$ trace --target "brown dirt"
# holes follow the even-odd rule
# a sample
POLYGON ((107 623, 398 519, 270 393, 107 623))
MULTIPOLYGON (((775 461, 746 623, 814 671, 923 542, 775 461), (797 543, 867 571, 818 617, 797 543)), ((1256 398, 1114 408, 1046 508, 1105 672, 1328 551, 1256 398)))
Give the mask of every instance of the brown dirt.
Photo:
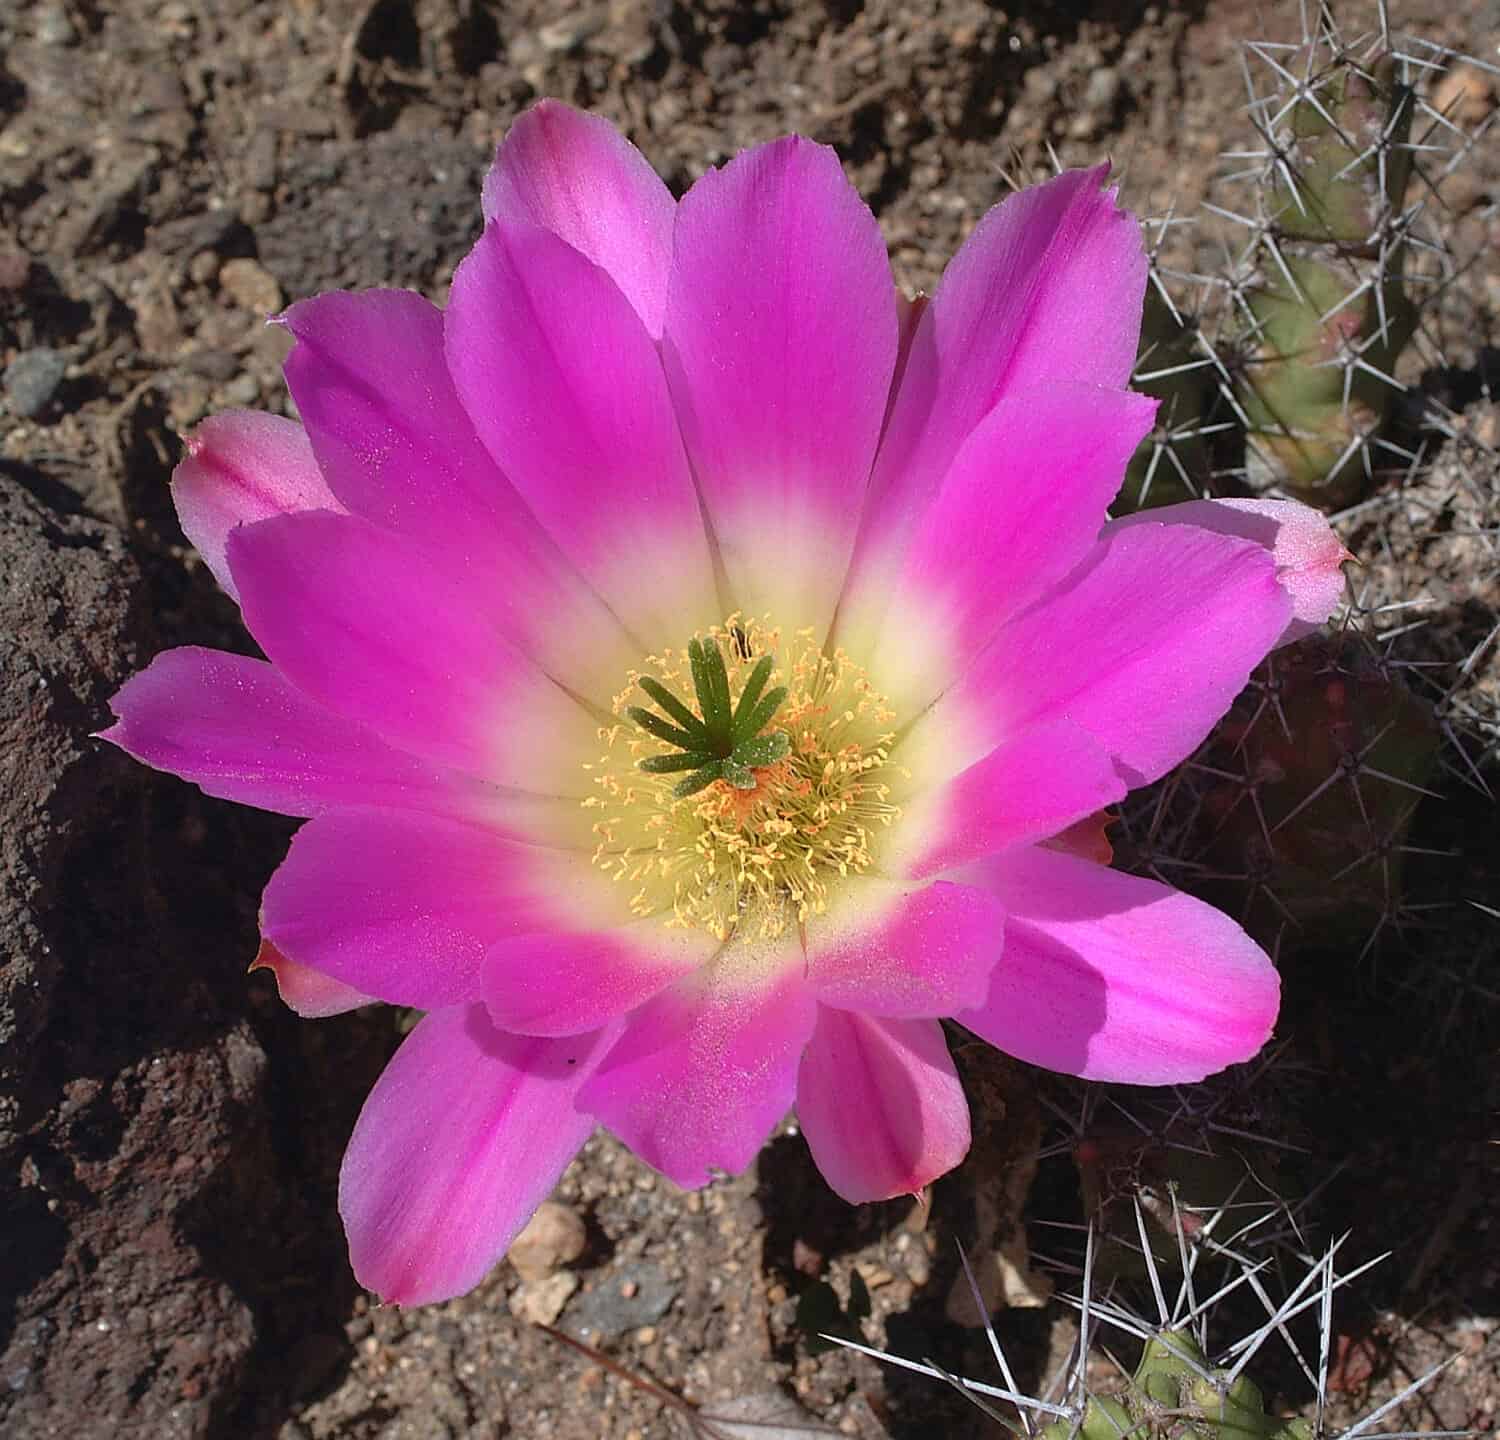
MULTIPOLYGON (((773 1141, 751 1173, 685 1198, 603 1136, 591 1141, 557 1196, 587 1225, 583 1256, 531 1286, 502 1264, 471 1297, 411 1314, 370 1306, 348 1278, 332 1200, 338 1154, 362 1095, 397 1037, 381 1014, 301 1024, 252 976, 255 901, 291 825, 209 800, 90 741, 114 686, 168 644, 250 645, 176 526, 166 488, 184 427, 224 405, 282 408, 283 333, 258 322, 286 302, 331 286, 411 285, 439 299, 478 226, 478 184, 496 140, 521 107, 547 94, 601 111, 626 129, 676 190, 743 146, 793 129, 833 144, 881 220, 900 280, 923 288, 1011 180, 1112 154, 1138 209, 1192 211, 1241 132, 1238 41, 1295 31, 1296 6, 1225 0, 1153 5, 1045 0, 1004 11, 980 0, 610 0, 542 5, 530 0, 26 0, 0 11, 0 370, 21 359, 42 379, 0 395, 0 824, 6 882, 0 948, 0 1434, 96 1437, 645 1437, 679 1433, 655 1398, 529 1325, 528 1309, 699 1404, 783 1390, 844 1435, 914 1437, 1000 1433, 941 1387, 841 1353, 815 1354, 797 1320, 799 1297, 825 1279, 844 1303, 857 1269, 872 1297, 867 1339, 993 1381, 987 1346, 946 1317, 957 1237, 983 1258, 1015 1241, 1012 1193, 1037 1121, 1033 1086, 990 1071, 969 1078, 990 1099, 977 1157, 924 1208, 898 1203, 851 1211, 826 1192, 793 1130, 773 1141)), ((1497 922, 1466 902, 1500 903, 1492 805, 1463 780, 1490 766, 1498 709, 1493 652, 1477 649, 1496 618, 1495 339, 1497 158, 1491 143, 1455 178, 1445 223, 1479 261, 1441 307, 1426 377, 1468 439, 1426 435, 1440 462, 1343 523, 1366 568, 1366 608, 1423 598, 1430 624, 1400 644, 1463 735, 1416 838, 1457 858, 1429 859, 1412 884, 1459 905, 1392 960, 1320 956, 1289 973, 1288 1033, 1322 1078, 1273 1113, 1312 1152, 1290 1163, 1304 1194, 1344 1167, 1306 1214, 1320 1236, 1354 1223, 1361 1254, 1393 1247, 1394 1260, 1348 1302, 1349 1326, 1379 1339, 1375 1369, 1339 1401, 1352 1415, 1437 1358, 1459 1355, 1409 1423, 1495 1431, 1500 1392, 1493 1052, 1497 922)), ((1397 18, 1410 30, 1494 59, 1500 7, 1407 0, 1397 18)), ((1072 1332, 1062 1310, 1016 1310, 1002 1317, 1023 1385, 1037 1382, 1072 1332)), ((1078 1218, 1076 1173, 1065 1152, 1041 1165, 1032 1220, 1078 1218)), ((1067 1239, 1033 1226, 1038 1251, 1068 1251, 1067 1239)), ((1274 1374, 1267 1383, 1289 1407, 1306 1395, 1274 1374)))

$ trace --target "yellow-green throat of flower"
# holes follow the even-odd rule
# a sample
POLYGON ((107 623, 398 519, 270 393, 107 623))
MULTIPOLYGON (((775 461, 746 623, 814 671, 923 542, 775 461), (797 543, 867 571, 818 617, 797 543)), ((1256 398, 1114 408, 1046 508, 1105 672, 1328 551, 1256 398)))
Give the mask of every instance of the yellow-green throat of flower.
POLYGON ((901 813, 892 800, 894 715, 861 668, 842 651, 823 652, 813 631, 798 631, 785 645, 779 629, 735 615, 679 649, 648 656, 612 704, 617 722, 599 731, 606 753, 586 766, 596 789, 583 803, 597 812, 595 863, 630 889, 630 913, 706 930, 724 940, 737 933, 769 940, 825 911, 839 879, 868 869, 878 837, 901 813))

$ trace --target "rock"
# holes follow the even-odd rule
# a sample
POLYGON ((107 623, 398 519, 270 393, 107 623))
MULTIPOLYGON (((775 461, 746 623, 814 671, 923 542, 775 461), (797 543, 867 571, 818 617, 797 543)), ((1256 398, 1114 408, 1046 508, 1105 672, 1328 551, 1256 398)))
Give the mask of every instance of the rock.
MULTIPOLYGON (((138 1434, 181 1440, 263 1432, 242 1420, 296 1380, 269 1362, 303 1332, 339 1335, 352 1290, 331 1204, 338 1145, 304 1122, 304 1104, 277 1112, 264 1042, 253 1025, 243 961, 253 949, 255 893, 286 842, 287 822, 226 806, 139 766, 90 735, 108 723, 107 697, 161 644, 153 631, 160 601, 118 530, 40 503, 38 494, 68 501, 66 487, 47 473, 0 466, 0 858, 0 1291, 0 1434, 103 1440, 138 1434), (285 1157, 305 1156, 295 1173, 285 1157)), ((361 1087, 373 1069, 331 1029, 308 1041, 330 1047, 330 1077, 352 1061, 361 1087)), ((353 1103, 322 1123, 346 1133, 353 1103)), ((310 1080, 309 1095, 320 1106, 336 1087, 310 1080)))
POLYGON ((14 292, 22 290, 30 277, 31 269, 31 260, 24 250, 11 246, 0 238, 0 292, 14 292))
POLYGON ((43 4, 37 11, 33 21, 37 40, 43 45, 55 47, 74 46, 78 40, 78 34, 66 9, 61 3, 43 4))
POLYGON ((221 290, 238 306, 255 314, 268 315, 280 310, 283 300, 281 288, 275 278, 256 260, 244 258, 226 260, 219 270, 218 279, 221 290))
POLYGON ((711 1424, 713 1433, 731 1440, 793 1440, 797 1437, 826 1432, 813 1415, 790 1396, 775 1388, 770 1388, 704 1406, 698 1413, 705 1429, 711 1424))
POLYGON ((510 1246, 507 1257, 523 1280, 529 1283, 539 1280, 579 1258, 585 1250, 587 1239, 584 1223, 573 1210, 557 1202, 545 1201, 510 1246))
POLYGON ((579 1287, 579 1278, 575 1272, 560 1270, 542 1278, 525 1283, 514 1292, 508 1303, 511 1314, 532 1324, 551 1325, 555 1323, 569 1300, 579 1287))
POLYGON ((637 1261, 621 1265, 601 1278, 593 1288, 584 1292, 570 1309, 568 1329, 576 1338, 592 1344, 656 1322, 667 1312, 677 1294, 677 1289, 658 1265, 637 1261))
POLYGON ((183 358, 183 367, 193 374, 218 383, 226 383, 239 372, 239 359, 232 353, 222 349, 209 348, 191 352, 183 358))
POLYGON ((1450 120, 1471 130, 1482 123, 1495 104, 1497 92, 1496 79, 1471 62, 1461 62, 1453 66, 1438 82, 1428 103, 1450 120))
POLYGON ((21 417, 31 419, 43 413, 51 403, 64 378, 68 361, 59 351, 45 347, 38 347, 21 353, 5 370, 4 385, 11 408, 21 417))
POLYGON ((223 396, 225 404, 232 407, 243 408, 254 406, 260 397, 260 387, 255 377, 246 371, 237 375, 224 387, 223 396))
POLYGON ((1107 67, 1102 67, 1092 72, 1087 83, 1084 102, 1087 108, 1104 111, 1111 111, 1120 95, 1122 87, 1121 76, 1117 70, 1107 67))

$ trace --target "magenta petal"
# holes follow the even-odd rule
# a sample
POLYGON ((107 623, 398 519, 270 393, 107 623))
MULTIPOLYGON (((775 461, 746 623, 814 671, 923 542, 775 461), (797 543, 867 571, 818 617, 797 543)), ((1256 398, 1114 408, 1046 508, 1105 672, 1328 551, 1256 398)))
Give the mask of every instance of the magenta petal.
POLYGON ((423 1018, 395 1055, 366 1100, 343 1160, 338 1202, 348 1235, 351 1264, 359 1282, 389 1303, 415 1305, 448 1299, 474 1287, 497 1262, 593 1130, 593 1120, 575 1107, 575 1095, 610 1039, 602 1032, 555 1041, 506 1035, 492 1025, 479 1004, 442 1009, 423 1018))
POLYGON ((830 914, 807 922, 807 979, 821 1004, 900 1019, 940 1017, 977 1003, 987 990, 989 975, 1002 950, 1005 921, 1004 908, 990 890, 945 881, 925 884, 898 883, 867 877, 851 877, 843 881, 830 914))
POLYGON ((356 517, 313 512, 239 528, 230 539, 229 554, 248 626, 273 662, 303 691, 409 750, 492 781, 525 786, 543 777, 548 792, 575 776, 579 794, 588 787, 576 760, 596 747, 597 721, 509 644, 488 615, 475 607, 467 585, 394 536, 356 517), (554 771, 547 763, 562 756, 554 771))
POLYGON ((1114 759, 1131 786, 1153 781, 1187 756, 1208 733, 1287 625, 1291 606, 1268 553, 1258 546, 1190 527, 1142 524, 1113 533, 1079 569, 1044 599, 1006 626, 960 682, 920 723, 938 737, 952 724, 956 736, 972 725, 973 749, 1053 719, 1065 718, 1090 733, 1114 759))
POLYGON ((355 512, 424 546, 455 576, 466 576, 474 587, 474 604, 494 613, 524 646, 539 620, 562 607, 576 611, 572 624, 609 625, 609 617, 532 516, 478 438, 457 396, 444 354, 443 311, 406 290, 371 290, 358 294, 334 293, 297 303, 280 320, 298 340, 287 360, 287 382, 331 489, 355 512))
POLYGON ((443 358, 443 313, 414 291, 331 292, 294 304, 279 319, 296 339, 285 363, 286 378, 311 443, 332 489, 355 513, 451 552, 496 543, 496 513, 509 487, 473 431, 453 389, 443 358))
POLYGON ((485 220, 524 221, 552 232, 609 274, 654 338, 661 335, 676 206, 669 191, 639 151, 607 121, 551 99, 541 101, 517 118, 499 149, 482 188, 485 220))
POLYGON ((446 321, 446 355, 459 395, 482 439, 550 535, 628 627, 653 637, 691 635, 693 628, 722 618, 699 504, 655 345, 611 277, 551 232, 518 222, 495 220, 455 274, 446 321))
POLYGON ((186 440, 187 456, 173 471, 172 494, 182 528, 224 590, 238 601, 238 594, 225 557, 226 538, 236 526, 282 514, 311 509, 342 510, 319 469, 304 429, 293 421, 260 412, 228 411, 204 420, 186 440))
POLYGON ((988 878, 1009 910, 1005 949, 984 1004, 955 1018, 999 1048, 1029 1062, 1091 1079, 1140 1084, 1186 1083, 1253 1056, 1270 1036, 1279 1004, 1279 978, 1268 956, 1222 912, 1166 886, 1055 851, 1032 848, 987 861, 964 878, 988 878))
POLYGON ((898 323, 888 256, 876 221, 845 176, 833 150, 794 136, 746 152, 698 180, 679 204, 662 352, 685 439, 719 546, 734 604, 748 613, 798 617, 797 624, 819 628, 833 612, 864 498, 896 359, 898 323))
POLYGON ((147 764, 192 782, 211 795, 290 815, 309 816, 338 805, 442 806, 461 802, 470 787, 456 775, 397 750, 352 721, 327 709, 291 685, 272 665, 243 656, 185 646, 162 654, 125 684, 110 702, 118 723, 100 735, 147 764))
POLYGON ((1012 195, 986 215, 951 262, 918 324, 874 472, 872 506, 861 545, 891 543, 936 491, 963 442, 1001 397, 1067 382, 1124 389, 1136 354, 1147 266, 1138 225, 1101 186, 1107 167, 1088 171, 1070 171, 1045 184, 1012 195))
POLYGON ((315 453, 333 491, 350 509, 427 551, 452 581, 469 589, 467 608, 484 612, 517 646, 559 678, 579 689, 578 637, 584 633, 624 643, 615 621, 540 526, 478 438, 446 369, 443 312, 415 293, 400 291, 325 294, 292 306, 281 319, 297 340, 284 369, 315 453))
POLYGON ((329 1018, 375 1002, 373 998, 308 966, 299 964, 283 954, 270 942, 264 940, 250 970, 267 969, 272 972, 281 1000, 302 1018, 329 1018))
POLYGON ((927 703, 988 643, 1004 620, 1029 604, 1078 565, 1093 547, 1133 450, 1150 426, 1157 402, 1132 392, 1062 383, 1043 390, 1006 395, 964 442, 937 496, 918 522, 896 587, 878 584, 860 598, 862 610, 889 608, 895 625, 916 610, 947 641, 945 650, 934 646, 922 680, 914 676, 904 681, 900 698, 915 709, 927 703))
POLYGON ((487 953, 482 972, 482 992, 492 1020, 503 1029, 521 1034, 564 1035, 594 1029, 627 1013, 676 980, 710 960, 721 944, 704 930, 669 929, 655 918, 610 932, 566 931, 529 935, 500 942, 487 953))
POLYGON ((814 1028, 817 1006, 802 978, 802 950, 793 942, 773 952, 739 946, 656 996, 627 1020, 625 1032, 579 1095, 577 1103, 620 1137, 639 1157, 688 1189, 708 1183, 713 1169, 736 1173, 746 1168, 793 1102, 800 1054, 814 1028))
POLYGON ((1342 567, 1352 557, 1322 514, 1298 501, 1225 499, 1193 501, 1146 511, 1111 522, 1104 534, 1142 522, 1191 525, 1215 533, 1253 541, 1272 552, 1278 579, 1291 598, 1293 619, 1277 643, 1288 644, 1321 627, 1333 614, 1344 597, 1346 582, 1342 567))
POLYGON ((1127 789, 1108 755, 1090 735, 1068 720, 1051 720, 1004 741, 984 759, 908 803, 881 862, 887 870, 916 877, 927 876, 998 851, 1043 840, 1125 797, 1127 789))
POLYGON ((936 1021, 879 1019, 821 1006, 815 1032, 802 1057, 797 1086, 797 1113, 816 1165, 833 1190, 849 1203, 864 1203, 915 1194, 961 1161, 970 1145, 970 1113, 940 1025, 936 1021))
POLYGON ((480 966, 487 949, 507 936, 548 929, 558 923, 555 909, 544 901, 546 884, 533 867, 542 861, 535 847, 512 842, 482 826, 408 812, 357 809, 329 812, 308 822, 295 835, 287 857, 266 886, 261 905, 261 934, 284 955, 384 1002, 430 1009, 481 997, 480 966))

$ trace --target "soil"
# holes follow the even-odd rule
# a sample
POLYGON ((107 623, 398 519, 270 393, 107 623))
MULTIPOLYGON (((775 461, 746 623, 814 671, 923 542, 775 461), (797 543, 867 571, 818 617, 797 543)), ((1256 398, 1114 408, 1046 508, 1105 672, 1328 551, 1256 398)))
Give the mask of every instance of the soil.
MULTIPOLYGON (((1241 42, 1296 37, 1296 3, 932 0, 557 0, 24 0, 0 10, 0 845, 0 1435, 262 1440, 686 1435, 688 1420, 640 1380, 768 1434, 965 1437, 1003 1433, 946 1385, 817 1345, 813 1330, 843 1323, 874 1346, 999 1384, 987 1341, 965 1314, 954 1241, 972 1251, 1023 1388, 1041 1385, 1077 1334, 1071 1310, 1046 1295, 1075 1288, 1084 1193, 1128 1116, 1158 1138, 1189 1121, 1289 1201, 1298 1227, 1266 1252, 1284 1274, 1348 1228, 1341 1266, 1393 1252, 1340 1298, 1332 1421, 1348 1424, 1443 1358, 1454 1362, 1385 1428, 1500 1430, 1500 1155, 1493 1114, 1500 872, 1493 801, 1500 694, 1491 636, 1499 615, 1500 419, 1489 388, 1500 373, 1500 146, 1490 131, 1444 183, 1433 224, 1468 266, 1431 307, 1412 359, 1402 436, 1420 458, 1338 522, 1362 566, 1355 587, 1361 639, 1434 707, 1443 742, 1412 832, 1401 900, 1363 938, 1285 951, 1284 1041, 1273 1062, 1209 1090, 1160 1097, 1091 1091, 958 1047, 978 1113, 975 1155, 930 1198, 851 1210, 826 1191, 790 1121, 747 1174, 683 1196, 602 1134, 589 1143, 556 1195, 584 1241, 523 1280, 508 1261, 468 1298, 408 1313, 372 1304, 349 1277, 333 1201, 338 1156, 362 1097, 400 1036, 386 1011, 299 1023, 254 974, 256 897, 286 846, 292 823, 213 801, 94 742, 112 689, 161 648, 187 643, 254 649, 176 525, 166 485, 186 427, 228 405, 285 410, 283 332, 260 322, 287 302, 329 287, 411 286, 439 300, 478 227, 478 187, 495 143, 521 108, 547 94, 599 111, 624 128, 677 192, 741 147, 793 130, 832 144, 881 221, 901 283, 927 289, 979 216, 1017 182, 1110 155, 1140 213, 1194 215, 1207 197, 1229 204, 1220 152, 1246 148, 1241 42), (568 1347, 534 1322, 551 1322, 593 1351, 568 1347)), ((1500 37, 1500 3, 1395 0, 1401 28, 1491 63, 1500 37)), ((1493 72, 1448 66, 1431 79, 1471 134, 1491 123, 1493 72)), ((1310 1391, 1291 1363, 1269 1357, 1260 1379, 1276 1408, 1307 1411, 1310 1391)), ((1224 233, 1209 220, 1162 252, 1186 267, 1215 265, 1224 233)), ((1373 20, 1351 4, 1346 30, 1373 20)))

